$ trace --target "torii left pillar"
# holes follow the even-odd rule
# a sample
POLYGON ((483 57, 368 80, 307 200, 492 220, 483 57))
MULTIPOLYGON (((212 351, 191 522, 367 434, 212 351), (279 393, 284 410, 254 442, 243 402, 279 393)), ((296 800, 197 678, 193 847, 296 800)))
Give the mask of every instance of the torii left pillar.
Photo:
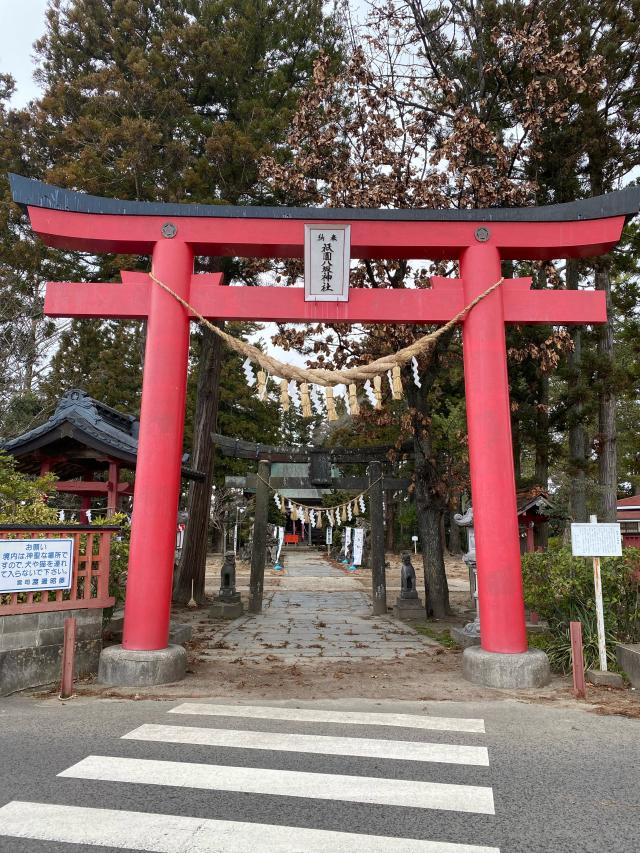
MULTIPOLYGON (((189 315, 175 298, 159 287, 150 290, 140 428, 141 440, 137 460, 129 563, 136 569, 128 575, 125 605, 123 644, 104 649, 100 657, 99 678, 103 683, 134 686, 172 682, 184 677, 187 658, 184 646, 168 644, 173 576, 164 568, 173 564, 180 482, 189 346, 189 315)), ((193 266, 193 251, 189 244, 174 239, 165 239, 155 244, 152 255, 152 272, 161 280, 171 282, 174 290, 188 302, 193 266)))

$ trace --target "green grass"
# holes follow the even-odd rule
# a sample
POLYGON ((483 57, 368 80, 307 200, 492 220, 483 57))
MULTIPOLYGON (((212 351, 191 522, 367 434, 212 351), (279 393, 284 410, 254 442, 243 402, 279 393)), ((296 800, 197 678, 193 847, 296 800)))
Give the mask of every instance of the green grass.
POLYGON ((414 624, 412 627, 420 634, 435 640, 443 646, 447 648, 458 648, 458 645, 451 636, 449 629, 441 630, 437 630, 426 624, 414 624))

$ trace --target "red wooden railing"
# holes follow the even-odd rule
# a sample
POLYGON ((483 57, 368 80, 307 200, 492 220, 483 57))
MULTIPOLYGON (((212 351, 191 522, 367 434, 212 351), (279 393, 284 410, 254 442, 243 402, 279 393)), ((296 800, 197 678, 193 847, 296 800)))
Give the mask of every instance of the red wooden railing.
POLYGON ((0 616, 49 611, 112 607, 115 603, 115 598, 109 595, 110 547, 112 535, 120 529, 116 526, 48 525, 33 527, 14 525, 0 525, 0 542, 12 539, 69 538, 74 540, 71 590, 47 590, 6 593, 0 595, 0 616))

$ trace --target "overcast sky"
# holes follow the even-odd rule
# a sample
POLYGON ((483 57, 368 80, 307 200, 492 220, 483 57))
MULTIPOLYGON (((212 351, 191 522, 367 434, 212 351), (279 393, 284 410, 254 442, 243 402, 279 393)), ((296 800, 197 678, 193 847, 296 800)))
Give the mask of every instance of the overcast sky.
MULTIPOLYGON (((47 0, 0 0, 0 72, 9 73, 16 79, 17 91, 12 102, 14 106, 22 106, 39 94, 38 89, 33 80, 33 43, 44 33, 45 10, 47 6, 47 0)), ((361 12, 365 4, 365 0, 354 0, 351 7, 361 12)))
POLYGON ((38 90, 32 78, 34 68, 32 56, 34 41, 44 33, 45 10, 47 5, 47 0, 0 0, 0 71, 9 73, 16 79, 17 91, 13 101, 14 106, 23 105, 38 94, 38 90))

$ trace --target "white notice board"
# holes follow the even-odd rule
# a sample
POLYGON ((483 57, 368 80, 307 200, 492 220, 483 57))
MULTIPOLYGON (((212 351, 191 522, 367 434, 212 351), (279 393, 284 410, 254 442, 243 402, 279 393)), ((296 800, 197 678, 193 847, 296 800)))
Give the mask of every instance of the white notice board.
POLYGON ((622 543, 619 523, 571 523, 571 543, 573 556, 584 557, 599 557, 622 556, 622 543))
POLYGON ((73 565, 73 538, 64 539, 17 539, 0 541, 0 593, 51 590, 58 589, 67 590, 71 588, 73 565))

